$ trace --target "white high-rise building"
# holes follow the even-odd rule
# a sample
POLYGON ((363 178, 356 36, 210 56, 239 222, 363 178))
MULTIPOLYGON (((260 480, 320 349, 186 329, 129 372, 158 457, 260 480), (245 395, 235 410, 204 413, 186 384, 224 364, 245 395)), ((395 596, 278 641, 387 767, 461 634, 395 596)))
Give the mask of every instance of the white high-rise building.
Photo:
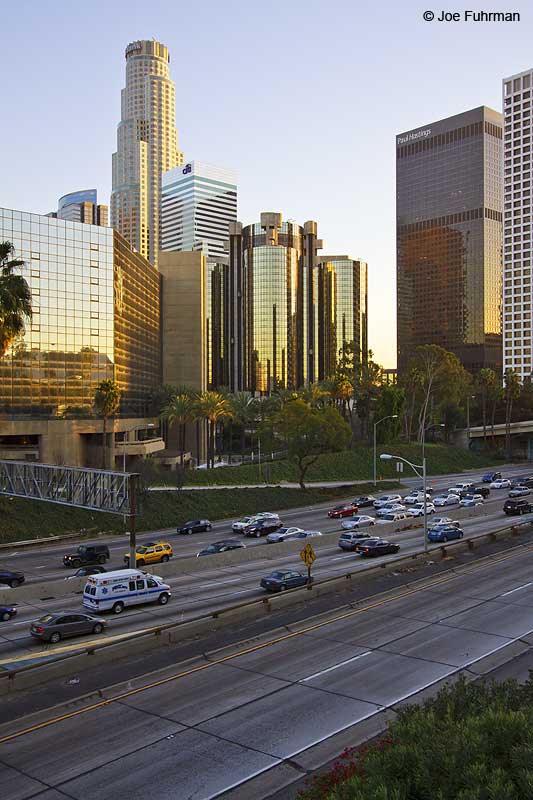
POLYGON ((156 266, 160 247, 160 190, 162 173, 183 163, 183 155, 178 149, 175 122, 175 87, 169 72, 170 55, 166 46, 155 40, 131 42, 126 49, 126 84, 121 94, 121 118, 117 132, 117 151, 113 156, 113 170, 111 204, 111 224, 130 242, 133 247, 156 266))
POLYGON ((161 249, 178 251, 189 250, 203 250, 209 258, 217 259, 224 256, 224 243, 229 239, 229 224, 237 220, 237 177, 233 171, 198 161, 193 161, 164 173, 162 177, 161 200, 161 249))
POLYGON ((532 374, 532 267, 531 254, 532 220, 532 113, 531 95, 533 82, 533 68, 506 78, 503 83, 504 141, 504 174, 503 315, 503 368, 513 370, 523 379, 532 374))

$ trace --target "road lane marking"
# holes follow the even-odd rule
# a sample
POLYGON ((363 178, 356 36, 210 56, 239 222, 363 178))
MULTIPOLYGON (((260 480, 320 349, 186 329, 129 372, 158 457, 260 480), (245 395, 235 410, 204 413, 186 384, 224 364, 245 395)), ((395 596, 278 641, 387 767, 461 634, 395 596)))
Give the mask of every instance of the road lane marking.
POLYGON ((500 595, 500 597, 504 597, 514 593, 515 592, 533 585, 533 582, 529 582, 525 584, 520 586, 519 586, 512 590, 506 592, 500 595))
POLYGON ((351 658, 330 667, 313 674, 302 679, 297 682, 302 683, 314 679, 339 668, 347 664, 351 663, 371 654, 373 651, 368 651, 351 658))

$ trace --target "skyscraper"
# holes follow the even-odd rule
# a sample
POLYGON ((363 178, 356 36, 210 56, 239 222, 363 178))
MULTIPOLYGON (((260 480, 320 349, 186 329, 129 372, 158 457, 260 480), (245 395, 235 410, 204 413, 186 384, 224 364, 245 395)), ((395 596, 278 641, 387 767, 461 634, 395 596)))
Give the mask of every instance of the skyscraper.
POLYGON ((532 373, 531 343, 532 329, 531 295, 532 273, 531 250, 532 226, 532 205, 531 201, 532 181, 531 165, 533 149, 532 145, 531 98, 533 79, 533 68, 524 72, 505 78, 503 82, 504 136, 504 285, 503 301, 504 321, 503 326, 504 368, 516 371, 522 380, 532 373))
POLYGON ((113 154, 113 166, 111 208, 111 223, 131 244, 134 248, 156 266, 160 247, 160 190, 162 173, 183 163, 183 155, 178 149, 175 122, 175 87, 169 72, 170 57, 167 47, 159 42, 142 40, 131 43, 126 47, 126 84, 121 96, 121 118, 117 132, 117 152, 113 154))
POLYGON ((108 207, 105 205, 98 205, 96 189, 88 189, 70 193, 61 197, 58 202, 58 210, 47 215, 48 216, 71 221, 104 226, 108 226, 108 207))
POLYGON ((161 249, 178 251, 203 249, 207 256, 215 259, 225 256, 224 246, 229 237, 229 224, 237 220, 237 194, 236 175, 232 171, 198 161, 193 161, 163 174, 162 180, 161 233, 161 249))
POLYGON ((417 345, 436 344, 455 353, 467 368, 474 371, 485 366, 501 370, 501 326, 502 166, 502 115, 485 106, 397 135, 397 295, 398 369, 404 371, 417 345))

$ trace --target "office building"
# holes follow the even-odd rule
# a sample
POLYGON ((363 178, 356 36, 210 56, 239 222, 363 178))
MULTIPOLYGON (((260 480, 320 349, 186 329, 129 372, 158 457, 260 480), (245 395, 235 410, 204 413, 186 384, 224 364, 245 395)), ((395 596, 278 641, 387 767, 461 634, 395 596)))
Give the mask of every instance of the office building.
POLYGON ((503 329, 504 369, 512 369, 523 379, 532 375, 532 326, 531 297, 533 273, 531 255, 532 221, 532 174, 531 170, 532 146, 531 96, 533 80, 533 68, 505 79, 503 83, 504 139, 504 197, 503 304, 504 316, 503 329))
POLYGON ((59 199, 57 212, 53 212, 47 215, 55 218, 95 225, 104 226, 108 226, 108 206, 104 205, 99 205, 97 201, 97 193, 96 189, 88 189, 75 192, 65 195, 59 199))
POLYGON ((121 118, 117 132, 117 151, 113 155, 113 166, 111 208, 111 225, 122 234, 138 252, 156 266, 160 249, 160 227, 161 177, 163 173, 183 163, 183 155, 178 149, 175 121, 175 87, 169 72, 170 57, 167 47, 159 42, 142 40, 130 43, 126 49, 126 81, 121 100, 121 118))
POLYGON ((236 175, 232 171, 197 161, 193 161, 163 174, 161 194, 161 250, 179 251, 203 249, 207 256, 214 259, 224 257, 224 247, 229 235, 229 225, 237 220, 237 194, 236 175))
POLYGON ((397 173, 397 323, 399 372, 405 371, 417 345, 436 344, 455 353, 467 369, 474 371, 486 366, 500 371, 502 360, 502 311, 501 296, 502 274, 502 115, 484 106, 399 134, 396 141, 397 173))
POLYGON ((317 322, 318 344, 318 379, 322 380, 334 377, 338 365, 349 364, 353 361, 364 363, 368 356, 368 282, 366 262, 343 255, 320 256, 318 260, 317 277, 317 322))
POLYGON ((33 313, 23 336, 14 343, 0 361, 0 446, 14 445, 18 436, 40 438, 38 457, 54 463, 84 464, 91 461, 90 448, 96 447, 95 436, 101 428, 101 421, 91 418, 95 389, 103 379, 114 379, 120 386, 122 397, 117 430, 124 430, 125 419, 130 418, 130 431, 143 424, 135 421, 146 416, 152 392, 160 386, 160 277, 156 269, 113 229, 0 208, 0 239, 12 242, 17 256, 26 262, 21 270, 31 289, 33 313))

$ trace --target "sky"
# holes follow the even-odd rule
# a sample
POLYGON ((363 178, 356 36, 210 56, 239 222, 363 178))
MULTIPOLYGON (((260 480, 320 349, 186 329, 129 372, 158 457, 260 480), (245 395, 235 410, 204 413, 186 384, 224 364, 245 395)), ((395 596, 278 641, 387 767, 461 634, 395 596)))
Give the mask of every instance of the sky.
POLYGON ((501 79, 533 66, 533 3, 508 0, 508 7, 485 0, 483 10, 519 12, 520 22, 465 22, 460 0, 444 10, 459 13, 459 21, 437 21, 442 9, 432 0, 375 3, 339 0, 273 0, 178 2, 174 0, 92 0, 87 5, 59 0, 4 2, 2 9, 2 44, 0 48, 3 118, 0 128, 0 206, 40 213, 56 210, 59 196, 83 188, 98 188, 100 203, 108 203, 111 186, 111 154, 116 150, 116 127, 120 117, 120 92, 125 80, 124 48, 131 40, 156 38, 170 48, 172 77, 175 82, 178 143, 187 160, 196 159, 235 169, 239 176, 238 217, 245 225, 257 220, 261 211, 280 211, 285 219, 317 220, 324 254, 350 254, 369 263, 369 341, 376 359, 386 367, 395 367, 396 326, 395 231, 395 135, 483 104, 501 111, 501 79), (434 11, 436 19, 425 21, 424 11, 434 11))

